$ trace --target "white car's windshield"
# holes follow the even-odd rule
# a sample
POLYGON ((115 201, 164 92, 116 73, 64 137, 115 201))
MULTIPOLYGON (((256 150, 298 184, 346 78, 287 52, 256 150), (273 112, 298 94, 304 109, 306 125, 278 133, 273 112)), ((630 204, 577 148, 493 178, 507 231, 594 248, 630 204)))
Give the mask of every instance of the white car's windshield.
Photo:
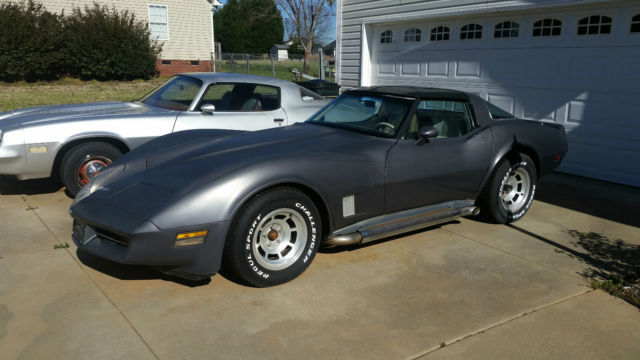
POLYGON ((146 104, 171 110, 184 111, 188 110, 190 105, 198 93, 202 86, 203 82, 198 79, 186 76, 176 76, 158 88, 141 99, 140 101, 146 104))
POLYGON ((356 94, 343 94, 307 122, 333 126, 367 133, 378 136, 387 137, 395 136, 412 103, 411 100, 389 97, 375 96, 356 94))

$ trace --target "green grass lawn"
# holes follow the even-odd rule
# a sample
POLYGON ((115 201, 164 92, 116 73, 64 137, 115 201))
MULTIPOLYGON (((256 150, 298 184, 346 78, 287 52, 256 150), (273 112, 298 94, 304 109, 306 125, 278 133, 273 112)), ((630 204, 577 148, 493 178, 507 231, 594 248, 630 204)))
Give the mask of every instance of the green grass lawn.
POLYGON ((113 81, 104 82, 92 81, 82 81, 74 79, 64 79, 52 82, 24 83, 0 83, 0 112, 35 106, 59 104, 66 104, 105 101, 126 101, 138 99, 168 79, 167 77, 151 79, 147 81, 139 80, 129 82, 113 81))

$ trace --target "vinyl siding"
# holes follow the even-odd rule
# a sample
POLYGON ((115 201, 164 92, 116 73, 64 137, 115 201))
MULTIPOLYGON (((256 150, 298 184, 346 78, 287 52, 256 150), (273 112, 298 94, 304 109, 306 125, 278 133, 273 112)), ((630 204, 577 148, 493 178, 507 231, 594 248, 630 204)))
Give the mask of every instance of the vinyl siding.
MULTIPOLYGON (((196 60, 209 61, 212 48, 212 39, 211 28, 212 24, 211 11, 211 5, 205 0, 153 0, 149 1, 131 0, 106 0, 99 3, 110 8, 114 7, 119 10, 128 10, 134 13, 137 19, 148 23, 149 19, 148 12, 148 5, 167 5, 168 13, 169 40, 159 42, 164 46, 160 58, 171 60, 196 60)), ((73 7, 93 6, 94 0, 39 0, 49 11, 60 13, 63 9, 68 15, 73 7)), ((0 0, 0 2, 10 2, 6 0, 0 0)))

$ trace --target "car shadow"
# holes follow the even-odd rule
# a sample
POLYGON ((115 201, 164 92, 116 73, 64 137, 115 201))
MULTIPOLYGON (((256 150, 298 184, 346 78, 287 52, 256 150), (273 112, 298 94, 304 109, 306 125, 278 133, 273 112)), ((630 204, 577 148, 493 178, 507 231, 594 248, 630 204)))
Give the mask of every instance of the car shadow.
POLYGON ((30 195, 54 193, 60 190, 63 186, 59 180, 51 178, 27 180, 19 180, 14 176, 0 175, 0 195, 30 195))
POLYGON ((79 260, 86 266, 112 277, 122 280, 151 280, 158 279, 172 282, 189 287, 197 287, 209 284, 211 281, 210 277, 199 281, 189 280, 163 273, 149 266, 137 265, 129 265, 116 263, 93 255, 77 249, 76 253, 79 260))
POLYGON ((554 172, 542 178, 535 195, 536 200, 624 224, 640 228, 640 217, 636 214, 640 203, 640 188, 590 179, 578 176, 554 172))

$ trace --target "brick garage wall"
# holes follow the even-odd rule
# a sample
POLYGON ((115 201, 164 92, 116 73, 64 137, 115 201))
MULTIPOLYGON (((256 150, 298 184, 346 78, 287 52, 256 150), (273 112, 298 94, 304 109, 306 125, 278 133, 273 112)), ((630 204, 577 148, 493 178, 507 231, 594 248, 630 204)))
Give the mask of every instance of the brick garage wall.
POLYGON ((168 76, 173 75, 177 73, 192 72, 207 72, 211 71, 211 61, 193 60, 175 60, 159 59, 156 63, 156 68, 158 72, 159 76, 168 76))

